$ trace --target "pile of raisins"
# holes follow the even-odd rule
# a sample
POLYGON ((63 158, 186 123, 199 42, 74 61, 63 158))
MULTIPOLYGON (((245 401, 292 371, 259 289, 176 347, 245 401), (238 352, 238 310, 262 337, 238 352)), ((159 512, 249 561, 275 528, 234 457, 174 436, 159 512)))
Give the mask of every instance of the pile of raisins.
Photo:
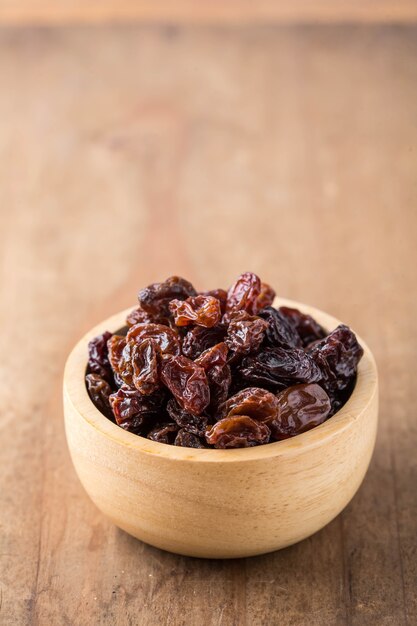
POLYGON ((348 399, 355 383, 358 363, 363 352, 353 332, 346 325, 340 325, 329 334, 310 316, 288 307, 273 308, 274 290, 252 273, 246 272, 227 291, 220 289, 198 293, 188 281, 175 276, 141 290, 138 295, 139 305, 128 316, 126 329, 118 334, 105 333, 90 341, 86 384, 91 399, 98 409, 122 428, 157 442, 195 448, 230 448, 254 446, 295 436, 320 424, 336 412, 348 399))

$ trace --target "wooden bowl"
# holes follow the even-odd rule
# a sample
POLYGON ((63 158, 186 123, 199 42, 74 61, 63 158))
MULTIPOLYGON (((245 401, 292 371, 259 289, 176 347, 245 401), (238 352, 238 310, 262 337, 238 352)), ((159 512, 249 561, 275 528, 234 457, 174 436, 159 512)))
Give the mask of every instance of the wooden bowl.
MULTIPOLYGON (((84 378, 86 369, 88 340, 106 330, 114 332, 124 327, 127 311, 113 316, 92 329, 74 348, 67 361, 64 377, 64 403, 67 440, 74 465, 81 482, 94 503, 117 526, 145 542, 168 551, 197 557, 218 558, 246 557, 279 549, 302 540, 325 526, 348 504, 363 480, 373 452, 377 426, 378 394, 377 370, 373 356, 362 339, 358 338, 364 350, 354 391, 343 408, 326 422, 310 431, 290 439, 252 448, 223 450, 183 448, 157 443, 125 431, 110 421, 95 408, 87 393, 84 378)), ((339 324, 338 320, 316 309, 292 301, 277 299, 275 304, 293 306, 314 316, 326 329, 331 330, 339 324)))

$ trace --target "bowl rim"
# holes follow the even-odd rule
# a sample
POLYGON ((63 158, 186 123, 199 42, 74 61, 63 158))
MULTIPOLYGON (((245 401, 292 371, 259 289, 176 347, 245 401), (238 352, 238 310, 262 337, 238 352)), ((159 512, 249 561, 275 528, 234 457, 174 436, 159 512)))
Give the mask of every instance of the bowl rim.
MULTIPOLYGON (((64 403, 69 405, 88 425, 106 437, 123 446, 144 453, 178 461, 209 462, 242 462, 296 454, 326 442, 357 422, 370 405, 378 391, 378 380, 376 363, 372 353, 367 345, 358 334, 357 337, 364 350, 364 354, 359 364, 356 385, 348 401, 337 413, 320 425, 306 432, 285 440, 248 448, 228 449, 197 449, 176 446, 153 441, 125 430, 111 421, 97 409, 90 399, 85 384, 85 374, 87 359, 87 345, 91 339, 107 330, 114 333, 126 325, 125 321, 127 314, 133 309, 129 308, 113 315, 90 329, 76 344, 69 355, 65 366, 63 383, 64 403)), ((338 319, 314 307, 278 296, 274 301, 274 306, 287 306, 299 309, 303 312, 312 315, 323 327, 332 329, 341 323, 338 319)), ((70 412, 65 410, 66 419, 70 419, 70 412)))

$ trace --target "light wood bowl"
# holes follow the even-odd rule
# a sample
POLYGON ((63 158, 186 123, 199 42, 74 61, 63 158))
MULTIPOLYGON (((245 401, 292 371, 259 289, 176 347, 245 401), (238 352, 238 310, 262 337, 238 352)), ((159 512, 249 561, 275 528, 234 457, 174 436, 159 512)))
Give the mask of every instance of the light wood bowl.
MULTIPOLYGON (((110 421, 95 408, 88 396, 84 380, 87 358, 87 344, 92 337, 107 330, 114 332, 124 327, 127 310, 113 316, 92 329, 74 348, 67 361, 64 377, 64 403, 67 440, 73 463, 82 484, 97 507, 117 526, 145 542, 162 549, 185 555, 210 558, 230 558, 251 556, 279 549, 302 540, 325 526, 348 504, 363 480, 373 452, 377 426, 378 392, 377 369, 371 352, 362 339, 358 338, 364 350, 354 391, 345 406, 325 423, 308 432, 287 440, 251 448, 222 450, 184 448, 157 443, 125 431, 110 421)), ((329 331, 339 324, 338 320, 314 308, 278 298, 274 304, 292 306, 312 315, 329 331)))

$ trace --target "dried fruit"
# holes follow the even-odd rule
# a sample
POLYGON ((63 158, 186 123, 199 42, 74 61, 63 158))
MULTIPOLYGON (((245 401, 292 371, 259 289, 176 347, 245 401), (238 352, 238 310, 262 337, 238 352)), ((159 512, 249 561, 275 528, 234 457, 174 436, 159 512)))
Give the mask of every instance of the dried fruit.
POLYGON ((354 333, 345 325, 340 325, 321 341, 317 343, 309 349, 309 354, 320 369, 322 373, 322 382, 323 386, 330 395, 340 392, 346 389, 356 377, 357 369, 358 364, 363 354, 363 349, 359 344, 354 333))
POLYGON ((264 422, 268 424, 277 417, 278 406, 277 397, 272 393, 264 389, 255 387, 249 387, 240 391, 230 398, 219 407, 218 418, 229 417, 235 415, 246 415, 258 421, 264 422))
POLYGON ((239 311, 231 314, 226 337, 225 342, 235 355, 239 356, 248 354, 257 351, 263 340, 269 323, 257 316, 251 315, 245 311, 239 311))
POLYGON ((200 438, 184 429, 179 430, 174 442, 174 445, 179 446, 191 448, 205 448, 205 446, 200 438))
POLYGON ((199 436, 203 436, 207 427, 208 421, 208 417, 205 415, 195 415, 187 411, 180 406, 174 398, 171 398, 167 404, 167 411, 172 420, 180 427, 191 433, 199 436))
POLYGON ((218 289, 197 294, 191 283, 175 275, 162 283, 155 283, 138 292, 139 305, 127 317, 127 333, 113 334, 106 332, 90 341, 86 385, 91 399, 101 412, 127 430, 159 442, 188 447, 246 447, 294 436, 319 424, 339 410, 348 399, 355 385, 358 364, 363 352, 353 332, 343 324, 329 334, 309 315, 290 307, 273 308, 274 290, 253 273, 245 272, 228 290, 218 289))
POLYGON ((223 342, 221 342, 203 352, 194 362, 202 367, 206 373, 210 391, 210 403, 208 409, 210 413, 215 413, 219 405, 226 400, 231 382, 231 372, 230 367, 227 363, 228 349, 227 345, 223 342))
POLYGON ((112 337, 112 333, 105 331, 104 333, 96 337, 89 342, 88 347, 89 356, 88 361, 88 371, 98 375, 110 383, 112 383, 113 379, 108 356, 108 351, 107 342, 112 337))
POLYGON ((314 341, 324 338, 326 334, 324 330, 310 315, 302 313, 298 309, 287 307, 280 307, 279 311, 292 325, 300 337, 304 347, 309 345, 314 341))
POLYGON ((112 392, 110 385, 102 378, 97 374, 92 373, 86 375, 86 382, 89 395, 91 399, 97 408, 108 417, 113 418, 112 410, 110 404, 109 397, 112 392))
POLYGON ((311 356, 307 354, 304 350, 296 348, 284 349, 286 348, 266 348, 257 354, 245 357, 239 370, 243 379, 256 386, 264 386, 273 390, 279 390, 296 383, 317 382, 323 377, 320 369, 311 356))
POLYGON ((281 311, 271 307, 267 307, 258 314, 261 318, 267 321, 268 325, 266 332, 266 339, 265 344, 270 347, 301 347, 302 345, 301 339, 294 325, 281 311))
POLYGON ((144 396, 137 390, 123 385, 118 391, 110 396, 110 402, 117 424, 126 430, 139 434, 143 434, 143 430, 151 424, 156 422, 160 418, 164 411, 164 405, 166 400, 165 394, 159 391, 152 395, 144 396))
POLYGON ((210 393, 207 378, 203 368, 184 356, 177 356, 169 358, 163 363, 161 371, 161 379, 171 392, 182 408, 193 414, 197 415, 201 414, 208 405, 210 401, 210 393))
POLYGON ((174 316, 176 326, 187 326, 194 324, 208 328, 210 328, 218 324, 221 318, 221 309, 219 300, 211 296, 199 295, 197 296, 188 298, 184 301, 176 300, 172 300, 169 305, 169 309, 174 316))
POLYGON ((160 443, 173 444, 175 440, 178 429, 177 425, 173 423, 165 423, 154 428, 148 433, 147 438, 160 443))
POLYGON ((154 283, 139 292, 138 296, 139 304, 143 310, 152 315, 167 317, 169 316, 169 304, 173 299, 184 300, 192 296, 196 296, 197 294, 192 284, 184 279, 177 276, 173 276, 160 283, 154 283))
POLYGON ((218 299, 220 303, 222 316, 226 311, 227 297, 227 293, 228 292, 223 289, 219 288, 219 289, 210 290, 202 293, 201 295, 212 296, 218 299))
POLYGON ((201 327, 195 327, 188 331, 183 339, 182 346, 182 351, 184 355, 191 359, 195 359, 206 350, 214 345, 223 341, 225 337, 227 329, 224 325, 220 325, 209 329, 201 327))
POLYGON ((251 314, 255 314, 257 311, 257 300, 261 292, 261 282, 258 276, 250 272, 245 272, 237 280, 229 289, 227 294, 226 315, 232 311, 244 310, 251 314))
POLYGON ((276 417, 268 421, 268 425, 271 431, 271 436, 275 439, 283 439, 294 436, 311 429, 325 421, 329 415, 331 410, 331 404, 330 399, 325 390, 317 384, 302 384, 289 387, 279 393, 277 397, 277 413, 276 417))
POLYGON ((151 317, 141 307, 137 307, 131 311, 128 315, 126 319, 126 324, 130 327, 135 325, 139 323, 148 323, 152 321, 151 317))
POLYGON ((236 415, 231 417, 227 417, 217 422, 211 428, 206 434, 206 438, 207 442, 217 448, 234 448, 247 447, 267 443, 270 437, 270 431, 267 425, 261 422, 258 422, 247 416, 236 415))
POLYGON ((160 386, 159 375, 159 348, 154 339, 147 339, 139 343, 134 343, 132 350, 131 359, 133 371, 132 381, 134 385, 142 394, 147 395, 151 394, 160 386))
POLYGON ((162 354, 179 355, 181 351, 181 347, 179 335, 173 330, 165 325, 149 323, 150 324, 138 324, 130 328, 126 338, 129 343, 140 343, 148 339, 153 340, 155 344, 160 350, 162 354))

